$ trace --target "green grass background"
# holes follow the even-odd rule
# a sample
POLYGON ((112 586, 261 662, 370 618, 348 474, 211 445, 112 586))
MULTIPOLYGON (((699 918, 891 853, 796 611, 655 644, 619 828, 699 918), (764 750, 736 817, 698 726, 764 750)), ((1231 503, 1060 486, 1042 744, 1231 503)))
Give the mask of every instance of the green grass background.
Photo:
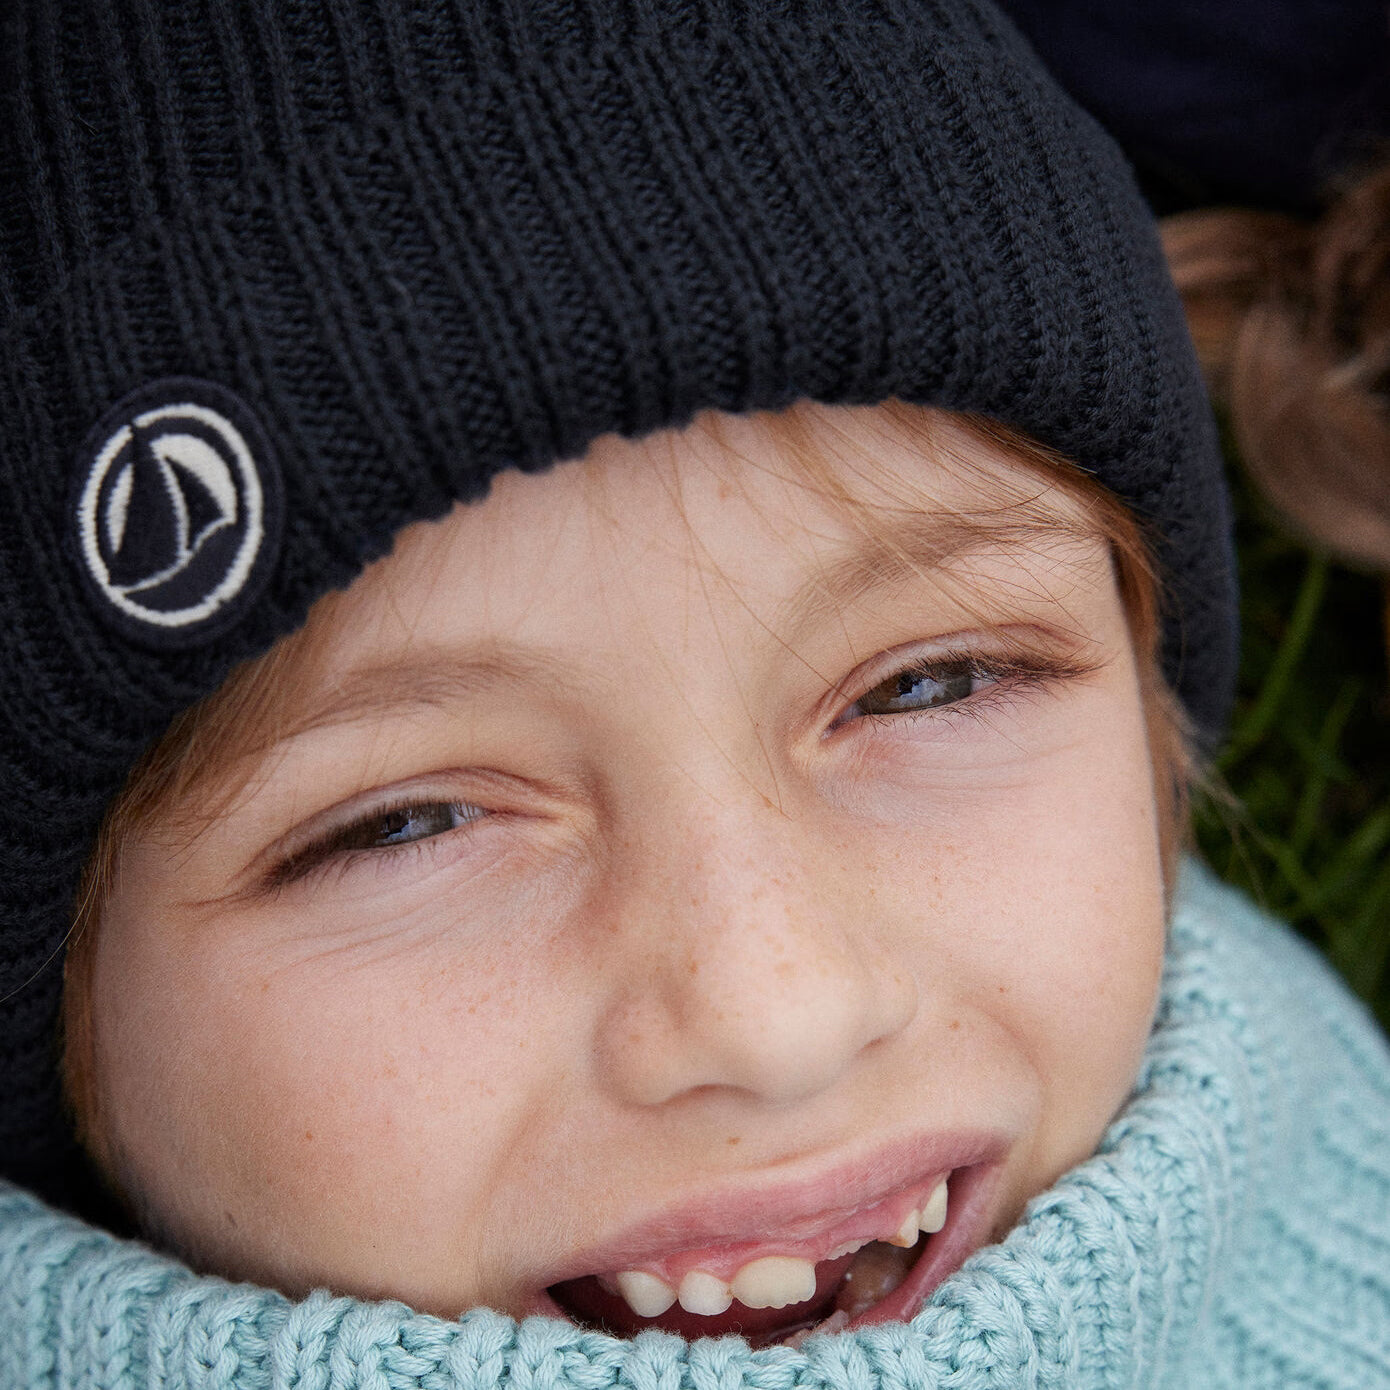
POLYGON ((1238 702, 1230 739, 1216 765, 1212 789, 1195 798, 1195 834, 1199 849, 1216 870, 1317 944, 1390 1030, 1390 683, 1387 673, 1383 583, 1378 577, 1353 571, 1294 540, 1236 475, 1237 542, 1241 575, 1243 638, 1238 702))

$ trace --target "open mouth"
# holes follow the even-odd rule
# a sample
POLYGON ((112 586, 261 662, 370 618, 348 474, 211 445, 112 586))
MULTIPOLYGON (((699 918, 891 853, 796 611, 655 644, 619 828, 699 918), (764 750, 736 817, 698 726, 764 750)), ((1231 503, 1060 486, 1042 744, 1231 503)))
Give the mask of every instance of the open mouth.
POLYGON ((931 1291, 979 1244, 978 1231, 985 1201, 984 1165, 954 1169, 844 1217, 814 1239, 787 1242, 759 1241, 674 1253, 632 1269, 606 1271, 557 1283, 547 1291, 560 1310, 573 1321, 622 1337, 655 1327, 690 1338, 742 1335, 755 1345, 798 1344, 813 1332, 832 1332, 915 1315, 931 1291))

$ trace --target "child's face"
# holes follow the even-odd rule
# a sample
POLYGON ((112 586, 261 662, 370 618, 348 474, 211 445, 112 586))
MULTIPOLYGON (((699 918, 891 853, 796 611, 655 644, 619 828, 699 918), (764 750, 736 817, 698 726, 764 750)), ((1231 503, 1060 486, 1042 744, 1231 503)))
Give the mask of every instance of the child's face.
POLYGON ((214 1269, 284 1286, 396 1296, 447 1316, 481 1303, 517 1314, 566 1310, 631 1329, 618 1283, 649 1311, 669 1286, 698 1309, 716 1308, 728 1283, 747 1296, 722 1316, 671 1309, 661 1323, 688 1331, 774 1330, 827 1312, 882 1273, 905 1281, 867 1316, 907 1316, 950 1266, 1015 1222, 1025 1201, 1090 1152, 1131 1085, 1151 1019, 1165 931, 1155 800, 1135 658, 1107 550, 1075 499, 945 421, 935 431, 961 463, 930 453, 880 410, 800 409, 820 447, 858 460, 837 472, 857 510, 811 486, 758 419, 595 447, 588 461, 536 477, 502 476, 488 501, 414 528, 334 606, 300 677, 281 691, 277 742, 230 772, 251 777, 214 819, 215 786, 128 845, 101 925, 93 978, 94 1069, 108 1153, 156 1232, 214 1269), (834 1252, 896 1232, 949 1176, 947 1225, 894 1262, 893 1246, 834 1252), (999 493, 1033 498, 1027 535, 999 493), (750 1312, 745 1303, 802 1298, 806 1307, 750 1312))

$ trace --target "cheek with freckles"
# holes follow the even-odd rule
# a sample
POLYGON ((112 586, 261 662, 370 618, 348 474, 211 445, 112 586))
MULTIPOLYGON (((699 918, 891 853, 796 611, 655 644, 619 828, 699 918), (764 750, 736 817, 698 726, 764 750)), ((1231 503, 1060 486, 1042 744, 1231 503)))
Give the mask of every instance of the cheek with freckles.
MULTIPOLYGON (((1137 695, 1096 709, 1100 737, 1073 738, 1031 779, 1012 777, 984 796, 926 795, 899 777, 900 803, 912 808, 887 835, 875 875, 879 909, 920 926, 903 946, 920 979, 949 990, 947 1005, 990 1061, 985 1070, 1003 1086, 1036 1097, 1029 1143, 1015 1159, 1013 1211, 1090 1153, 1127 1095, 1140 1063, 1155 1008, 1165 940, 1165 905, 1145 728, 1137 695)), ((1133 685, 1119 678, 1120 695, 1133 685)))
MULTIPOLYGON (((1145 842, 1127 834, 1145 827, 1113 824, 1071 827, 1083 844, 1100 854, 1071 850, 1056 840, 1020 860, 1036 867, 1015 885, 1013 930, 980 927, 979 1008, 1009 1034, 1036 1077, 1042 1108, 1030 1140, 1031 1156, 1017 1206, 1090 1154, 1131 1088, 1150 1029, 1162 965, 1165 928, 1164 904, 1158 873, 1124 873, 1125 846, 1145 842)), ((1008 904, 999 900, 1000 921, 1008 904)))
POLYGON ((301 1292, 321 1282, 365 1294, 414 1295, 423 1307, 442 1283, 465 1304, 483 1294, 479 1256, 489 1224, 505 1226, 517 1201, 503 1170, 537 1162, 529 1148, 541 1111, 555 1125, 572 1050, 558 1038, 559 1011, 531 1008, 555 977, 555 961, 544 953, 528 960, 529 974, 497 952, 298 953, 256 956, 226 930, 194 936, 138 930, 115 913, 106 922, 101 988, 124 1002, 103 1012, 98 1064, 118 1167, 146 1200, 151 1225, 202 1264, 301 1292), (142 978, 167 982, 142 1008, 130 1008, 142 978), (447 1272, 421 1279, 420 1264, 447 1272))

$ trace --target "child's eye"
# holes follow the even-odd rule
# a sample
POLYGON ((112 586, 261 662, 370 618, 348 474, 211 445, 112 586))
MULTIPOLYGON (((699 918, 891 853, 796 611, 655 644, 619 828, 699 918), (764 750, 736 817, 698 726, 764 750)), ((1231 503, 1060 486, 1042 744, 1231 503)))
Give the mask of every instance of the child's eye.
POLYGON ((963 700, 985 686, 994 683, 994 678, 967 662, 945 662, 917 663, 893 675, 861 696, 850 710, 849 715, 886 715, 935 708, 963 700))
POLYGON ((483 814, 478 808, 465 803, 447 802, 395 808, 358 821, 330 838, 333 851, 374 849, 402 845, 443 833, 473 822, 483 814))
POLYGON ((910 715, 963 704, 968 700, 972 711, 1013 694, 1085 676, 1097 669, 1095 664, 1075 656, 1037 652, 981 653, 946 651, 910 662, 862 694, 831 726, 839 727, 858 718, 910 715))
POLYGON ((294 852, 277 867, 271 876, 274 886, 282 886, 302 878, 328 862, 358 855, 401 848, 472 825, 489 814, 481 808, 466 802, 424 802, 375 811, 325 835, 316 841, 294 852))

